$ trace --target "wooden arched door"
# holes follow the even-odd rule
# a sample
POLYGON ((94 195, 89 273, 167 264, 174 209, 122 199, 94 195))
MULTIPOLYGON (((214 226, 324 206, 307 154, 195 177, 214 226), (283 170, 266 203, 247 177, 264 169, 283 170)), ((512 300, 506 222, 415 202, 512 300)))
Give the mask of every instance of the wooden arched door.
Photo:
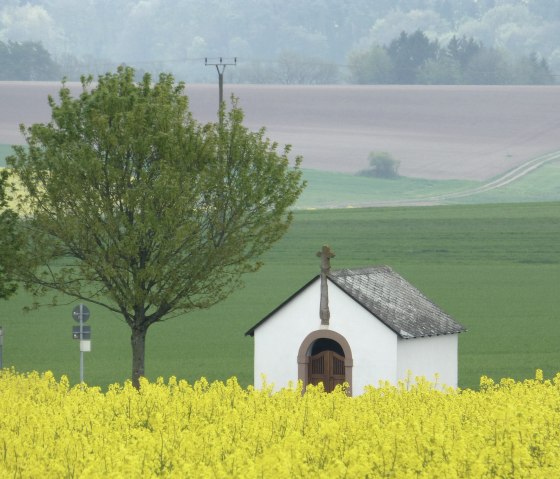
POLYGON ((342 356, 333 351, 327 350, 310 357, 309 368, 309 383, 312 384, 317 385, 321 382, 323 383, 325 391, 329 392, 333 391, 336 385, 345 383, 345 365, 344 356, 342 356))
POLYGON ((341 346, 335 341, 331 339, 321 338, 313 344, 309 360, 308 383, 317 385, 322 381, 325 391, 329 392, 333 391, 336 385, 345 383, 345 360, 344 353, 341 346))

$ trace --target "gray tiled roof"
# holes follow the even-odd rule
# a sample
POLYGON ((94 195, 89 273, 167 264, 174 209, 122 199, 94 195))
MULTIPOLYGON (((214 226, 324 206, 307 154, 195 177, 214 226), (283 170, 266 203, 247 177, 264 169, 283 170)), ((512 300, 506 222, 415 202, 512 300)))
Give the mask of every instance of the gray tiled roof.
POLYGON ((396 333, 403 338, 413 338, 458 333, 466 331, 464 327, 456 322, 447 314, 429 300, 416 288, 387 266, 358 269, 347 269, 331 271, 328 275, 329 279, 396 333))

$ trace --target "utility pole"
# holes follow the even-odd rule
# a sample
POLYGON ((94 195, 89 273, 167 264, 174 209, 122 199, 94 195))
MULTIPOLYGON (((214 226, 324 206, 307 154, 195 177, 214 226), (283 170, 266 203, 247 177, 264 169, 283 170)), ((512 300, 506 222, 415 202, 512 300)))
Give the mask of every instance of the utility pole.
POLYGON ((205 58, 205 66, 215 66, 217 70, 219 77, 219 110, 222 106, 223 100, 223 77, 226 66, 230 65, 235 66, 237 62, 237 58, 235 56, 232 61, 232 59, 226 59, 221 57, 218 59, 211 59, 205 58))

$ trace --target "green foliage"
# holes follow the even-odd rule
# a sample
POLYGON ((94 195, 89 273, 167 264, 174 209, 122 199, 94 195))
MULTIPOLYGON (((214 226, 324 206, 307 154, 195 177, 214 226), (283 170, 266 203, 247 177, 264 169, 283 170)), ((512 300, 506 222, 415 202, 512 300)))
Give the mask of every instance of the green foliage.
POLYGON ((474 40, 472 37, 468 38, 464 36, 460 38, 453 36, 448 44, 445 52, 446 56, 450 57, 453 61, 458 62, 461 68, 464 69, 475 55, 482 49, 482 45, 474 40))
POLYGON ((398 177, 398 170, 400 162, 393 158, 391 154, 387 152, 370 152, 368 159, 370 167, 369 169, 360 171, 358 174, 361 176, 368 176, 386 179, 393 179, 398 177))
POLYGON ((393 73, 394 67, 392 59, 384 48, 375 45, 364 51, 355 51, 350 54, 348 60, 348 65, 351 77, 353 83, 362 84, 388 84, 393 82, 393 73))
POLYGON ((0 167, 2 167, 6 166, 5 158, 11 154, 13 153, 12 147, 10 145, 0 144, 0 167))
POLYGON ((356 51, 350 54, 349 59, 350 79, 353 83, 366 84, 393 83, 402 84, 554 84, 554 78, 546 60, 533 53, 528 56, 512 56, 502 50, 484 46, 472 38, 453 36, 445 47, 440 46, 438 41, 429 39, 425 33, 418 30, 410 35, 403 31, 400 36, 385 47, 375 45, 364 51, 356 51))
POLYGON ((534 52, 527 56, 521 57, 513 66, 513 79, 512 83, 521 84, 549 84, 554 83, 554 77, 545 58, 541 58, 534 52))
POLYGON ((418 69, 416 79, 419 84, 439 85, 444 85, 457 84, 461 83, 461 71, 459 65, 454 59, 445 56, 435 59, 428 60, 418 69))
POLYGON ((22 266, 22 279, 30 290, 38 294, 52 290, 102 306, 120 315, 132 330, 133 380, 144 374, 144 340, 149 326, 170 317, 197 309, 206 308, 222 300, 241 285, 241 276, 260 267, 259 257, 285 233, 291 221, 289 210, 303 189, 298 159, 295 169, 289 166, 289 147, 279 154, 276 144, 265 138, 265 129, 252 133, 243 126, 243 113, 234 99, 231 110, 222 109, 217 123, 201 125, 191 117, 182 84, 175 84, 172 75, 162 74, 154 85, 147 74, 138 85, 132 68, 119 68, 117 73, 102 76, 95 87, 91 88, 91 78, 82 80, 84 93, 74 99, 65 85, 60 90, 58 103, 51 97, 52 123, 21 127, 29 148, 15 147, 16 155, 8 158, 23 185, 22 210, 30 212, 30 240, 33 262, 22 266))
POLYGON ((17 288, 17 283, 15 280, 17 269, 19 268, 21 259, 20 254, 23 243, 23 238, 19 223, 18 215, 8 207, 10 170, 4 169, 0 170, 0 298, 6 299, 13 295, 17 288))
POLYGON ((436 58, 439 46, 437 41, 432 41, 422 32, 418 30, 412 34, 408 34, 404 31, 400 34, 399 38, 392 41, 386 48, 388 54, 394 63, 394 83, 401 84, 412 84, 417 83, 416 76, 419 68, 428 61, 436 58))

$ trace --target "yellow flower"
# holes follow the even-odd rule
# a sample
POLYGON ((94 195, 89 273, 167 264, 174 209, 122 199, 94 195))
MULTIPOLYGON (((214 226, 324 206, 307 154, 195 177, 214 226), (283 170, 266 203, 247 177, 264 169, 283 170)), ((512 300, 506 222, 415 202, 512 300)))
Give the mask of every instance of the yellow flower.
POLYGON ((301 382, 274 394, 271 389, 242 388, 235 378, 210 384, 204 377, 192 385, 173 376, 166 382, 160 377, 154 384, 142 379, 140 392, 129 383, 111 385, 105 393, 94 387, 71 386, 64 375, 58 382, 51 372, 19 374, 12 370, 3 370, 0 374, 0 477, 168 477, 172 478, 333 477, 463 478, 478 477, 559 477, 560 470, 560 373, 551 380, 544 380, 542 370, 536 370, 535 378, 522 381, 503 379, 497 382, 482 376, 479 391, 452 389, 441 390, 423 378, 409 379, 396 387, 383 382, 378 388, 368 387, 362 396, 348 397, 343 387, 327 394, 321 386, 311 387, 303 395, 301 382))

